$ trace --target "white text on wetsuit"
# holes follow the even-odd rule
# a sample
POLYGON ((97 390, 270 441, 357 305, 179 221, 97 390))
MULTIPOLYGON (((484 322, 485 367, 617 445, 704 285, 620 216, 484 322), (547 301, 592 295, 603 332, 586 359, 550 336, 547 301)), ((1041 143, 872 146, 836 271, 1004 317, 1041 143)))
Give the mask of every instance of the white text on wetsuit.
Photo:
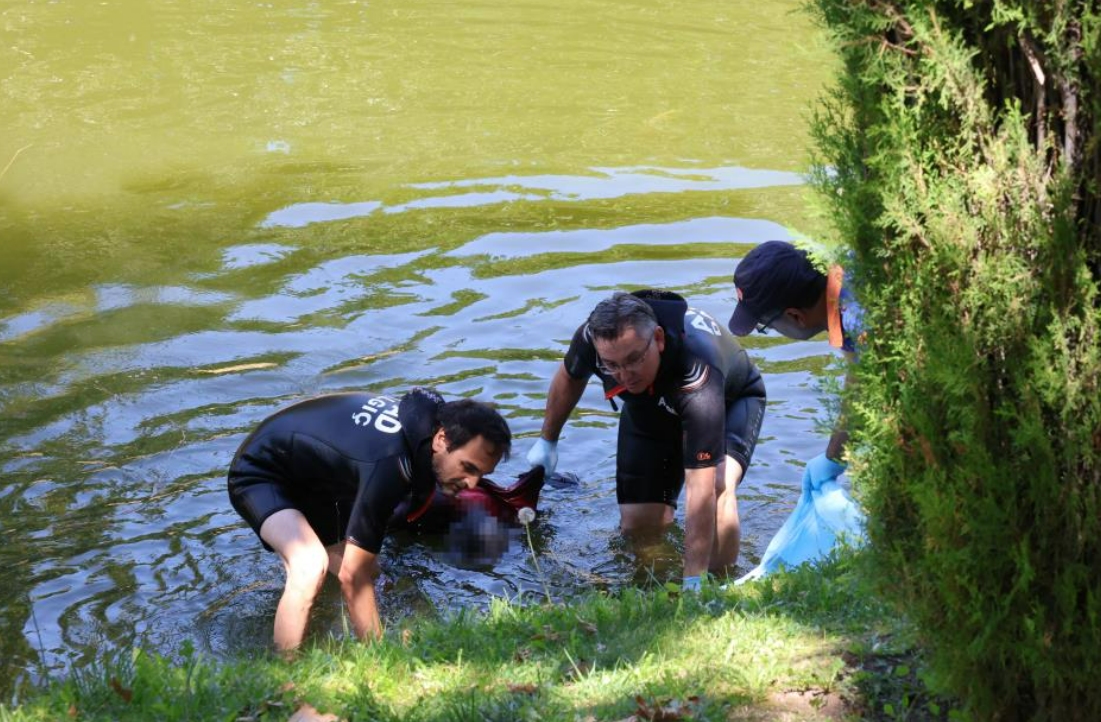
POLYGON ((360 408, 363 410, 352 415, 353 422, 359 426, 369 426, 374 420, 374 426, 377 430, 387 433, 397 433, 402 428, 398 418, 398 408, 397 401, 390 397, 380 396, 369 401, 360 408))
POLYGON ((703 311, 690 307, 685 317, 691 317, 690 325, 697 329, 715 336, 720 336, 721 332, 720 327, 713 317, 703 311))

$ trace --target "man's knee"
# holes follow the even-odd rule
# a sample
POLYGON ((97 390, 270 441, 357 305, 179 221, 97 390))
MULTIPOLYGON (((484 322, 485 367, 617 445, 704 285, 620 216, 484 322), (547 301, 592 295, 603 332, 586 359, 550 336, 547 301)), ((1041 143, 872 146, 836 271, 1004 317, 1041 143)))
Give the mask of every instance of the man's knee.
POLYGON ((316 595, 323 583, 329 567, 329 557, 325 548, 318 544, 300 546, 284 556, 287 575, 287 588, 304 595, 312 597, 316 595))
POLYGON ((659 503, 638 503, 636 504, 620 504, 621 522, 621 530, 628 533, 659 530, 673 522, 674 507, 659 503))
POLYGON ((716 497, 720 496, 729 490, 732 496, 743 479, 745 470, 741 463, 733 457, 728 455, 720 465, 717 470, 716 483, 716 497))
POLYGON ((317 593, 323 581, 329 565, 329 555, 303 514, 295 509, 285 509, 271 515, 261 526, 260 535, 280 556, 284 564, 287 576, 287 588, 311 597, 317 593))

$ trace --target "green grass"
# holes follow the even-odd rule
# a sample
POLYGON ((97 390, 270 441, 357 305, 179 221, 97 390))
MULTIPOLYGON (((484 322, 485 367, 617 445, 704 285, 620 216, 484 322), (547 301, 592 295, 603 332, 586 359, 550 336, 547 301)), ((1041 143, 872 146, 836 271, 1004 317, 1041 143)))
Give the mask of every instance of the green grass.
POLYGON ((800 570, 738 589, 705 588, 702 594, 681 594, 672 586, 643 590, 630 588, 614 594, 588 593, 561 604, 526 605, 495 599, 486 612, 463 612, 444 619, 412 619, 389 629, 381 643, 363 644, 347 639, 332 639, 304 650, 289 663, 273 656, 219 663, 184 648, 172 659, 136 651, 103 660, 37 692, 14 707, 0 708, 0 721, 72 719, 91 720, 283 720, 304 703, 347 720, 623 720, 635 714, 638 719, 944 719, 948 706, 928 696, 908 624, 864 590, 850 556, 813 570, 800 570))

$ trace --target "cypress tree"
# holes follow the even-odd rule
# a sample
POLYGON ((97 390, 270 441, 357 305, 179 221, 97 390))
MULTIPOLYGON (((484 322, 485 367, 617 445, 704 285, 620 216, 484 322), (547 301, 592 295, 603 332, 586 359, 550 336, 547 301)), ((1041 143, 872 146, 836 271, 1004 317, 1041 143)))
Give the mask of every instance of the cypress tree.
POLYGON ((1101 720, 1101 246, 1101 4, 1096 0, 812 0, 812 7, 832 36, 841 60, 837 84, 816 111, 817 184, 836 241, 852 251, 846 269, 865 308, 868 339, 848 402, 854 431, 852 472, 869 517, 871 567, 884 592, 915 618, 932 652, 936 677, 978 719, 1101 720))

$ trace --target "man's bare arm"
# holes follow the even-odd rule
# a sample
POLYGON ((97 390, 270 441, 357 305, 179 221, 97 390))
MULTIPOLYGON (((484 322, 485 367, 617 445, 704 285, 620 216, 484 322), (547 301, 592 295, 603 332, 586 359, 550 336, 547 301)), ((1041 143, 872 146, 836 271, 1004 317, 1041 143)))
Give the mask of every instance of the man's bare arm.
POLYGON ((683 576, 688 577, 698 576, 708 569, 715 534, 716 506, 715 492, 716 488, 716 467, 699 469, 686 469, 685 550, 683 576))
POLYGON ((570 414, 579 401, 587 384, 587 379, 575 379, 568 374, 564 364, 560 364, 549 389, 541 434, 542 438, 548 441, 556 442, 570 414))
MULTIPOLYGON (((847 426, 847 417, 850 413, 843 402, 840 413, 833 432, 827 445, 826 454, 827 458, 843 464, 844 453, 849 437, 847 426)), ((849 367, 845 374, 844 389, 850 392, 856 382, 852 367, 855 362, 855 355, 846 353, 846 357, 849 362, 849 367)))
POLYGON ((830 459, 843 464, 844 449, 849 437, 847 430, 839 429, 833 432, 828 443, 826 451, 826 456, 830 459))
POLYGON ((345 547, 339 574, 342 592, 348 607, 355 635, 360 639, 381 637, 382 629, 377 607, 374 584, 379 572, 377 556, 349 542, 345 547))

